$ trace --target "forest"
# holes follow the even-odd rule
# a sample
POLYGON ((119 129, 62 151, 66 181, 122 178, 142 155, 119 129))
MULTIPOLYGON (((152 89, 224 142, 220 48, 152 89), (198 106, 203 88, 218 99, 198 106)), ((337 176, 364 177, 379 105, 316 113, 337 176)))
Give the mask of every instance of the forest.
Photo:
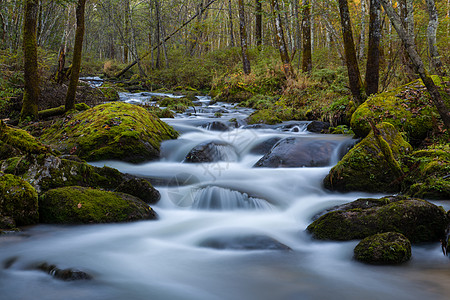
POLYGON ((0 264, 0 292, 12 299, 64 299, 146 299, 218 299, 331 298, 360 299, 372 294, 374 299, 443 298, 448 294, 450 235, 450 0, 31 0, 0 0, 0 264), (371 268, 375 265, 389 265, 393 268, 371 268), (64 285, 49 283, 48 276, 64 285), (238 276, 234 268, 244 270, 238 276), (145 280, 157 274, 151 283, 145 280))

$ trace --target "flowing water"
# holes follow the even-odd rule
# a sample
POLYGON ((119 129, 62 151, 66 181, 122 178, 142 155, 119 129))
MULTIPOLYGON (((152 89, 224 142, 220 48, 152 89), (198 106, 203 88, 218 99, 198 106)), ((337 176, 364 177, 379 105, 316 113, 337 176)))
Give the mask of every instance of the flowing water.
MULTIPOLYGON (((0 237, 0 299, 196 299, 440 299, 448 299, 450 282, 449 258, 443 256, 438 243, 413 246, 413 260, 400 266, 369 266, 353 261, 353 249, 358 241, 338 242, 313 240, 305 230, 315 215, 327 208, 363 197, 378 196, 360 193, 332 193, 323 189, 321 182, 331 168, 354 141, 349 137, 313 134, 306 131, 307 122, 288 122, 278 126, 242 126, 225 131, 211 131, 213 121, 227 122, 231 118, 237 119, 239 124, 252 111, 222 104, 208 105, 208 98, 198 98, 203 107, 165 121, 181 132, 179 139, 163 143, 161 160, 137 165, 114 161, 96 162, 97 166, 109 165, 125 172, 148 178, 161 193, 161 201, 153 207, 159 216, 159 220, 120 224, 69 226, 40 225, 29 228, 19 235, 8 235, 0 237), (327 166, 294 168, 251 168, 262 156, 257 145, 272 138, 296 137, 308 141, 331 141, 335 147, 327 166), (62 268, 76 268, 93 275, 93 280, 64 282, 32 268, 42 262, 47 262, 62 268), (232 158, 210 163, 186 163, 185 159, 191 148, 211 141, 220 141, 224 146, 211 155, 232 158), (222 118, 212 118, 217 111, 222 113, 222 118)), ((152 100, 145 94, 134 98, 134 102, 152 100)))

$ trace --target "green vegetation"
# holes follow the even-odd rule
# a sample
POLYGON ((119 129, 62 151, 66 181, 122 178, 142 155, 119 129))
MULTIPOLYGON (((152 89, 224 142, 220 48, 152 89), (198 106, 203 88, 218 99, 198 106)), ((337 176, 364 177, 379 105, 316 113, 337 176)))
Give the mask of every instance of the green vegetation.
POLYGON ((74 224, 85 223, 127 222, 132 221, 157 218, 156 213, 145 203, 139 199, 128 194, 104 191, 84 187, 70 186, 51 190, 40 196, 39 201, 40 222, 45 223, 74 224))

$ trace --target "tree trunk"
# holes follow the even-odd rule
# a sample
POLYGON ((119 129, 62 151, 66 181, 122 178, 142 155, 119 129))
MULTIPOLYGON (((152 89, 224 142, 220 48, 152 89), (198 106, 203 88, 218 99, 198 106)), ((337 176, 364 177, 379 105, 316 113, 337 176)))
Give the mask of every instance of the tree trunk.
MULTIPOLYGON (((0 49, 6 49, 7 45, 6 44, 6 23, 3 15, 1 11, 0 12, 0 49)), ((3 5, 3 0, 0 0, 0 7, 4 6, 3 5)))
POLYGON ((427 37, 432 66, 436 73, 441 76, 445 76, 444 68, 440 58, 436 43, 436 34, 439 22, 438 20, 438 16, 434 0, 426 0, 427 8, 429 16, 429 22, 427 30, 427 37))
MULTIPOLYGON (((409 39, 410 37, 414 43, 414 21, 412 7, 412 3, 407 0, 399 0, 398 2, 401 20, 409 39)), ((414 71, 414 66, 413 66, 406 49, 406 45, 404 45, 401 57, 402 65, 404 73, 406 76, 408 81, 411 81, 417 78, 416 77, 414 71)))
POLYGON ((311 72, 312 68, 312 58, 311 39, 311 35, 310 12, 310 5, 309 0, 303 0, 302 7, 303 5, 302 28, 302 34, 303 32, 302 38, 303 44, 302 51, 303 49, 302 60, 302 71, 307 73, 311 72))
POLYGON ((229 27, 230 41, 230 45, 231 47, 235 47, 234 29, 233 26, 232 11, 232 7, 231 0, 229 0, 228 5, 229 3, 228 10, 229 23, 230 29, 229 27))
POLYGON ((240 29, 240 36, 242 53, 243 69, 244 73, 248 75, 251 71, 250 64, 248 56, 247 41, 246 29, 245 18, 245 14, 243 0, 238 0, 239 10, 239 17, 240 23, 239 21, 240 29))
POLYGON ((381 9, 381 5, 380 0, 370 0, 369 15, 369 31, 368 54, 366 68, 365 84, 366 88, 366 95, 376 94, 378 92, 379 76, 380 54, 380 48, 379 48, 381 37, 381 21, 380 17, 381 9))
POLYGON ((285 41, 284 33, 281 21, 281 17, 279 11, 278 0, 271 0, 272 11, 275 21, 275 25, 277 45, 279 49, 281 60, 283 64, 283 70, 287 79, 295 79, 295 74, 291 64, 285 41))
MULTIPOLYGON (((155 36, 156 41, 159 46, 160 40, 160 13, 159 0, 154 0, 155 6, 155 17, 156 21, 155 36)), ((160 64, 161 66, 160 59, 161 61, 160 54, 161 54, 160 47, 159 47, 155 50, 157 50, 156 56, 156 60, 155 65, 156 69, 160 69, 160 64)))
POLYGON ((124 37, 125 41, 123 49, 123 61, 124 63, 128 63, 128 59, 129 47, 128 48, 129 40, 129 30, 130 10, 130 4, 129 0, 125 0, 124 2, 125 10, 125 17, 124 15, 125 21, 125 35, 124 37))
POLYGON ((83 42, 85 27, 84 21, 86 0, 78 0, 76 11, 76 22, 77 24, 75 36, 75 41, 73 53, 72 70, 68 89, 65 102, 65 107, 66 111, 68 111, 75 108, 75 101, 76 93, 81 65, 81 61, 83 42))
POLYGON ((416 49, 416 46, 414 41, 414 37, 409 34, 407 29, 403 24, 398 14, 394 11, 393 6, 389 5, 388 0, 381 0, 384 9, 392 23, 397 33, 404 44, 409 57, 417 72, 420 76, 430 95, 436 108, 442 119, 447 129, 450 129, 450 111, 440 93, 426 69, 416 49))
POLYGON ((342 30, 343 35, 344 49, 347 68, 349 80, 350 89, 353 97, 358 104, 362 104, 366 98, 358 65, 352 31, 350 17, 347 0, 339 0, 339 7, 342 30))
POLYGON ((262 0, 255 0, 255 33, 256 45, 260 51, 262 44, 262 0))
POLYGON ((39 78, 38 77, 37 48, 36 32, 38 9, 38 0, 27 0, 25 4, 24 20, 23 39, 24 65, 24 76, 25 86, 23 98, 23 103, 21 111, 20 118, 23 122, 26 118, 30 118, 35 121, 38 117, 39 78))
POLYGON ((360 36, 359 47, 358 58, 361 59, 364 57, 365 51, 365 31, 366 25, 365 21, 366 17, 366 7, 365 0, 360 0, 361 10, 361 29, 360 36))
POLYGON ((298 8, 299 2, 296 0, 293 1, 293 6, 295 22, 295 35, 296 47, 299 54, 298 57, 298 62, 297 69, 300 69, 301 62, 301 58, 300 51, 301 53, 303 47, 302 46, 301 32, 299 10, 299 6, 298 8))

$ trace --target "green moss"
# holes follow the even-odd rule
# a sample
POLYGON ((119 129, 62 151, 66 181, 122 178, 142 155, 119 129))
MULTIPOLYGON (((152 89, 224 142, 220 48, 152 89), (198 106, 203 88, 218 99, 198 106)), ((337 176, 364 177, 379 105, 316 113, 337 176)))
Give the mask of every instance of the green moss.
POLYGON ((45 130, 41 137, 43 141, 65 154, 74 154, 85 160, 94 161, 106 159, 118 159, 133 162, 137 162, 159 158, 159 147, 162 140, 177 138, 178 133, 169 126, 143 108, 135 105, 119 102, 113 102, 100 105, 58 122, 53 126, 45 130))
POLYGON ((1 122, 0 125, 0 140, 5 144, 9 145, 23 153, 47 153, 49 152, 48 148, 38 141, 32 136, 24 130, 12 128, 1 122))
POLYGON ((181 98, 174 98, 164 97, 159 103, 160 106, 175 110, 176 112, 180 113, 184 112, 187 108, 192 107, 195 105, 192 101, 185 97, 181 98))
POLYGON ((380 140, 385 143, 380 143, 372 132, 358 144, 347 153, 337 165, 330 170, 330 172, 324 180, 325 187, 332 190, 348 191, 387 192, 398 192, 401 188, 399 178, 403 165, 399 164, 400 157, 410 151, 411 147, 396 130, 393 125, 387 123, 383 123, 377 126, 380 131, 380 140))
POLYGON ((88 188, 72 186, 50 190, 44 194, 39 198, 40 208, 40 220, 44 223, 57 223, 61 224, 123 222, 147 219, 155 219, 157 214, 146 204, 137 198, 127 194, 104 191, 88 188))
POLYGON ((448 225, 449 221, 444 211, 440 208, 426 201, 417 199, 406 199, 408 200, 391 201, 384 205, 372 207, 364 209, 350 209, 339 211, 335 211, 325 214, 308 226, 307 230, 313 234, 315 238, 321 239, 344 240, 361 239, 371 235, 391 231, 403 234, 413 242, 438 241, 444 233, 448 225))
POLYGON ((408 261, 411 257, 411 243, 404 235, 394 232, 385 232, 387 233, 378 234, 368 237, 361 241, 354 249, 355 259, 371 264, 399 264, 408 261))
POLYGON ((112 84, 108 82, 104 82, 103 84, 99 89, 103 94, 105 98, 109 101, 115 101, 120 99, 118 92, 127 92, 127 90, 116 85, 112 84))
MULTIPOLYGON (((359 136, 364 137, 370 132, 371 128, 369 124, 369 120, 373 120, 376 122, 388 122, 394 125, 398 130, 406 132, 410 141, 415 144, 420 143, 432 130, 436 119, 440 118, 421 80, 417 80, 408 84, 387 92, 371 96, 361 105, 357 109, 353 114, 351 120, 351 126, 354 132, 359 136)), ((439 84, 440 80, 438 76, 433 76, 433 80, 439 84)))
POLYGON ((37 223, 39 218, 38 211, 38 203, 37 198, 38 196, 36 190, 27 182, 19 177, 13 175, 0 173, 0 215, 11 217, 17 225, 28 225, 37 223))
POLYGON ((281 123, 282 121, 278 116, 274 115, 273 111, 268 109, 264 109, 255 112, 250 115, 247 120, 248 124, 260 124, 260 123, 272 125, 277 123, 281 123))

